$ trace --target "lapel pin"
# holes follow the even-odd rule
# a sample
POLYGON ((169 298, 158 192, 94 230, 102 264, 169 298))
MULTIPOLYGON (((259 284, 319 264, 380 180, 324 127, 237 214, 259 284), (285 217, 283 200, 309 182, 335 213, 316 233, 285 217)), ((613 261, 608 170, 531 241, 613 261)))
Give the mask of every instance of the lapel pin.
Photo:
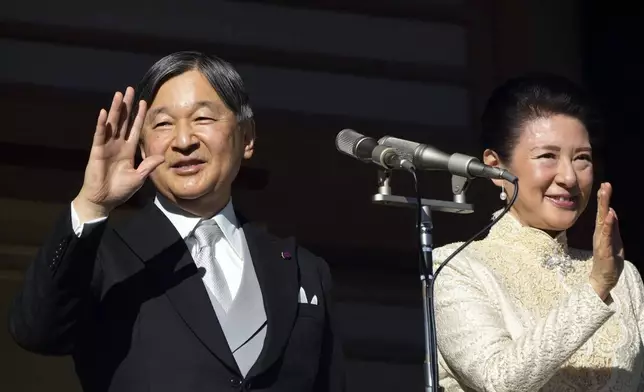
POLYGON ((291 255, 290 252, 286 251, 282 251, 284 252, 281 252, 281 255, 282 259, 286 260, 290 260, 291 259, 291 255))

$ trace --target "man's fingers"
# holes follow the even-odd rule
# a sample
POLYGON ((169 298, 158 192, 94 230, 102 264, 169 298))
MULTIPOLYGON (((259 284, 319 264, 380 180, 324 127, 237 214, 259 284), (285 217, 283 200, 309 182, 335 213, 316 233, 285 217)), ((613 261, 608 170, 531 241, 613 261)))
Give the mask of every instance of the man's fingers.
POLYGON ((106 129, 107 133, 106 135, 106 139, 110 138, 115 137, 115 134, 118 134, 119 126, 120 115, 122 108, 122 96, 121 92, 116 92, 113 98, 111 106, 108 113, 106 129))
POLYGON ((126 138, 128 129, 129 119, 132 108, 132 104, 134 97, 134 89, 131 87, 127 87, 123 100, 123 104, 121 106, 121 112, 119 120, 119 130, 118 132, 120 137, 126 138))
POLYGON ((126 89, 124 97, 123 102, 125 102, 127 111, 131 113, 134 97, 134 93, 135 93, 134 89, 130 86, 129 85, 126 89))
POLYGON ((138 142, 140 137, 140 133, 143 126, 147 110, 147 105, 145 101, 142 100, 139 102, 137 114, 134 120, 128 136, 128 142, 135 146, 138 142))
POLYGON ((97 121, 96 128, 93 139, 93 146, 96 146, 104 144, 106 139, 106 128, 107 112, 105 109, 101 109, 98 116, 97 121))
POLYGON ((150 156, 144 159, 141 163, 137 169, 138 174, 144 179, 157 167, 165 161, 164 157, 156 155, 154 156, 150 156))

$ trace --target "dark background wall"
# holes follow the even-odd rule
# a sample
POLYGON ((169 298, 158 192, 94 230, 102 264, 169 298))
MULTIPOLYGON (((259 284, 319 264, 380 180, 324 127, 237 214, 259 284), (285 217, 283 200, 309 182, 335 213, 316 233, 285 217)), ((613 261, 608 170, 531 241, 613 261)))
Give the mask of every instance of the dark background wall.
POLYGON ((583 79, 599 99, 608 119, 608 125, 604 139, 603 152, 606 162, 604 179, 614 184, 614 207, 619 217, 622 236, 626 244, 626 257, 637 265, 644 272, 644 250, 642 246, 644 209, 641 197, 639 166, 638 159, 643 154, 642 141, 644 125, 642 110, 644 102, 644 59, 640 36, 644 11, 634 3, 624 1, 606 2, 592 0, 582 2, 583 30, 582 46, 584 55, 583 79))
MULTIPOLYGON (((338 289, 342 327, 345 337, 351 390, 385 391, 422 389, 422 316, 416 267, 413 211, 377 206, 369 201, 377 186, 375 168, 341 155, 334 148, 334 137, 341 129, 349 127, 376 138, 388 134, 434 145, 445 150, 479 155, 477 118, 491 88, 508 77, 534 69, 555 71, 587 83, 605 98, 613 116, 609 141, 598 158, 598 176, 612 180, 616 190, 615 199, 630 260, 642 260, 638 245, 642 207, 634 197, 633 170, 623 169, 635 157, 641 121, 637 115, 642 95, 635 33, 636 19, 609 15, 599 2, 543 0, 406 0, 386 3, 359 1, 181 1, 111 1, 98 7, 91 2, 67 1, 50 3, 39 0, 5 5, 0 14, 0 119, 0 262, 0 321, 28 262, 59 211, 78 192, 97 112, 110 102, 113 91, 135 83, 155 60, 174 50, 194 49, 212 52, 234 63, 247 83, 257 117, 259 154, 241 170, 234 201, 251 218, 264 221, 276 234, 292 235, 329 261, 338 289)), ((5 333, 0 332, 0 391, 33 391, 55 386, 55 390, 78 390, 69 361, 30 355, 17 348, 5 333)), ((467 196, 477 209, 470 215, 435 214, 435 244, 440 245, 474 234, 500 205, 497 190, 485 181, 476 181, 467 196)), ((439 173, 423 173, 421 187, 425 198, 451 199, 449 176, 439 173)), ((571 234, 572 243, 589 247, 595 205, 590 210, 571 234)), ((114 214, 119 220, 144 203, 149 193, 143 192, 114 214)), ((403 175, 395 175, 394 192, 411 196, 411 180, 403 175)))

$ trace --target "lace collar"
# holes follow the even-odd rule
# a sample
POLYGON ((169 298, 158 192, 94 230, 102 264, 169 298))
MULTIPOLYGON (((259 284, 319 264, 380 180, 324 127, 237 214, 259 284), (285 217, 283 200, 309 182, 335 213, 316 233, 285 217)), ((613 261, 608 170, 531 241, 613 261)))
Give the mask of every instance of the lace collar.
MULTIPOLYGON (((510 213, 507 213, 504 217, 491 228, 486 240, 503 243, 506 246, 521 247, 527 250, 531 254, 546 268, 552 270, 557 269, 565 275, 573 270, 573 260, 569 254, 566 231, 562 232, 554 238, 542 230, 522 225, 519 220, 510 213)), ((502 211, 496 211, 493 216, 496 217, 502 211)))

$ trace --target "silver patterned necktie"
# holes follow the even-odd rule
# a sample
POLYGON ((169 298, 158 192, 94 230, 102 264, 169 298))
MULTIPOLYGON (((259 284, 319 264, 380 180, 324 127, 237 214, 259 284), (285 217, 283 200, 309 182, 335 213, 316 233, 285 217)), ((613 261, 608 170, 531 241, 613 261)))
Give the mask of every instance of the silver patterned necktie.
POLYGON ((203 280, 207 287, 216 298, 225 312, 229 310, 232 300, 231 294, 222 270, 216 259, 213 251, 216 241, 223 238, 223 233, 218 225, 214 221, 210 220, 201 222, 196 228, 193 235, 197 242, 197 248, 193 255, 196 266, 205 270, 203 280))

